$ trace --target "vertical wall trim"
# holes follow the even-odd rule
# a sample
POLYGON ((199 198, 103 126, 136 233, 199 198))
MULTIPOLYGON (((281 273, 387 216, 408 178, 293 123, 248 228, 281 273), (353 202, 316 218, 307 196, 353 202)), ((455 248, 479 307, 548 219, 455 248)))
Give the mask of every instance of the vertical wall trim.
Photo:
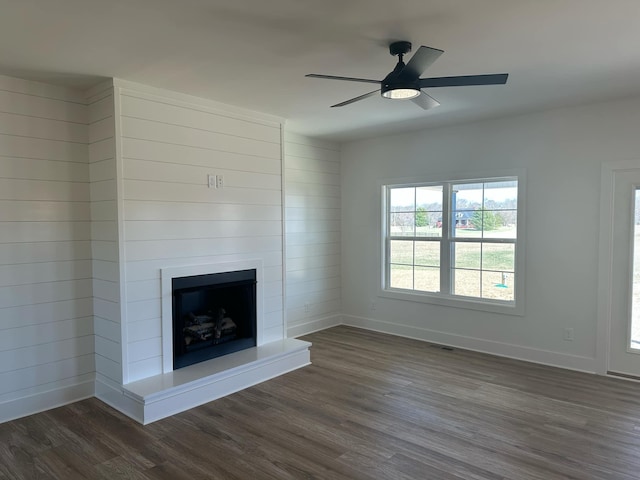
POLYGON ((114 88, 114 111, 115 133, 115 146, 117 205, 118 245, 118 255, 120 287, 120 315, 122 364, 122 383, 126 385, 129 381, 128 341, 127 296, 126 286, 127 284, 126 268, 125 243, 124 200, 124 188, 123 184, 124 172, 122 146, 121 87, 116 85, 114 88))
POLYGON ((288 326, 288 318, 286 301, 287 297, 286 293, 287 289, 287 272, 286 268, 287 260, 287 246, 286 235, 287 231, 286 226, 286 166, 285 143, 284 124, 282 124, 280 128, 281 148, 281 196, 282 200, 281 205, 282 245, 282 278, 283 322, 283 338, 287 338, 288 326))

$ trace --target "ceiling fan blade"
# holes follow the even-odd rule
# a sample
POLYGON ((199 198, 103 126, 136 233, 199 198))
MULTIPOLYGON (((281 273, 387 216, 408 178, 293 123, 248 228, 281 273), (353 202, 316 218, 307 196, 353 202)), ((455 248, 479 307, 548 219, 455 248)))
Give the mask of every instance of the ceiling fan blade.
POLYGON ((448 87, 457 86, 497 85, 507 83, 508 74, 502 74, 475 75, 465 76, 444 77, 419 79, 419 87, 422 88, 448 87))
POLYGON ((429 66, 435 62, 444 51, 425 46, 421 46, 414 54, 399 74, 399 78, 403 80, 416 80, 429 66))
POLYGON ((379 84, 382 82, 378 80, 365 79, 349 77, 333 76, 329 75, 313 74, 308 74, 304 77, 317 78, 347 81, 366 83, 370 83, 379 84))
POLYGON ((437 107, 441 104, 432 97, 423 91, 419 96, 410 100, 422 108, 426 110, 437 107))
POLYGON ((331 106, 331 108, 335 107, 339 107, 347 105, 367 98, 380 93, 380 90, 376 89, 376 90, 340 103, 331 106))

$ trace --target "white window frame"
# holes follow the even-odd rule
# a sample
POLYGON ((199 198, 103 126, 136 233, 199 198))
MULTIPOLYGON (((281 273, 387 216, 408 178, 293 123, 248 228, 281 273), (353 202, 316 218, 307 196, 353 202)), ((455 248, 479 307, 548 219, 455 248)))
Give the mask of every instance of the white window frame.
MULTIPOLYGON (((384 180, 380 182, 381 207, 380 240, 380 280, 378 293, 381 297, 498 313, 512 315, 524 315, 524 276, 525 244, 525 215, 524 202, 526 190, 526 176, 524 170, 503 170, 492 172, 480 172, 464 175, 433 175, 422 178, 415 177, 384 180), (389 188, 410 187, 445 184, 443 195, 443 214, 442 237, 424 241, 437 241, 442 244, 454 242, 466 241, 458 237, 451 237, 449 218, 451 210, 450 202, 451 194, 446 184, 454 183, 484 183, 517 179, 518 185, 517 214, 517 237, 515 243, 514 302, 463 296, 440 292, 427 292, 389 287, 389 259, 390 241, 388 237, 388 196, 389 188)), ((440 273, 446 283, 450 274, 450 259, 445 255, 441 255, 440 273)))

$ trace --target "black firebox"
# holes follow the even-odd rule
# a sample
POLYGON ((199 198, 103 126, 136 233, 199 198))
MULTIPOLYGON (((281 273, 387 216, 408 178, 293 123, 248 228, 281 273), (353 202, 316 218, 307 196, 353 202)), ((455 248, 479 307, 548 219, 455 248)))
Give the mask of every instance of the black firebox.
POLYGON ((173 370, 217 357, 256 346, 257 315, 256 310, 256 270, 243 270, 238 271, 172 278, 173 310, 173 370))

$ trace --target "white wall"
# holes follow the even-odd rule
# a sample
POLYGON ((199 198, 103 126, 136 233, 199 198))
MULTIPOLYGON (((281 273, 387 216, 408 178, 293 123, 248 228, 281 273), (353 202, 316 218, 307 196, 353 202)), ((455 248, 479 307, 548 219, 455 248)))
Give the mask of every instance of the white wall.
POLYGON ((121 111, 117 123, 120 129, 122 176, 123 254, 122 263, 126 280, 124 293, 123 344, 124 383, 162 373, 160 268, 229 262, 259 258, 264 263, 264 343, 284 337, 283 304, 282 147, 280 122, 271 117, 229 109, 222 110, 203 100, 119 81, 116 93, 116 110, 121 111), (207 187, 207 174, 224 175, 224 188, 216 189, 207 187))
POLYGON ((92 310, 92 261, 90 235, 90 221, 87 111, 82 94, 62 88, 0 76, 0 208, 0 421, 93 395, 94 361, 94 344, 92 310))
POLYGON ((640 158, 640 137, 636 128, 640 123, 640 99, 557 110, 511 118, 354 142, 343 146, 342 168, 343 196, 343 308, 346 323, 444 343, 568 367, 594 371, 596 335, 597 265, 599 225, 599 194, 601 162, 640 158), (380 213, 379 183, 382 179, 452 173, 483 174, 486 170, 524 168, 527 174, 526 225, 525 316, 511 316, 377 297, 380 258, 378 229, 380 213), (565 326, 575 329, 575 341, 564 341, 562 336, 565 326))
POLYGON ((288 336, 293 337, 341 323, 340 230, 341 205, 340 178, 340 154, 338 145, 286 132, 284 166, 285 170, 286 288, 286 303, 288 336))

